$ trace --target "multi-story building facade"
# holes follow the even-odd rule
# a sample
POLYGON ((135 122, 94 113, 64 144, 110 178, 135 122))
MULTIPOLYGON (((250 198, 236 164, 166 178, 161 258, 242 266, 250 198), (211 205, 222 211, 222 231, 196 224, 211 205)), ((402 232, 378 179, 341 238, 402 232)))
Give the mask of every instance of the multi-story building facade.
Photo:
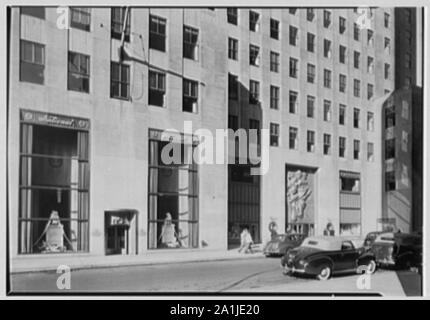
POLYGON ((267 226, 274 221, 280 230, 288 229, 311 234, 321 234, 329 223, 333 225, 335 234, 361 234, 378 228, 378 219, 381 215, 381 134, 380 127, 383 96, 394 89, 394 11, 388 8, 369 9, 366 13, 366 26, 360 25, 363 11, 352 9, 291 9, 282 10, 259 9, 243 10, 229 9, 228 35, 230 48, 238 54, 229 56, 229 79, 237 79, 239 84, 229 88, 241 88, 246 92, 239 94, 229 94, 229 119, 231 128, 240 127, 249 128, 256 119, 262 127, 270 129, 270 168, 267 174, 252 180, 245 174, 241 182, 237 177, 241 174, 232 172, 241 170, 230 166, 231 177, 229 199, 229 234, 236 234, 244 226, 253 224, 264 229, 256 231, 255 238, 268 233, 267 226), (250 202, 259 214, 249 214, 250 202), (260 189, 261 197, 256 198, 255 194, 260 189))
POLYGON ((361 22, 362 13, 354 9, 275 9, 85 8, 74 8, 64 15, 55 8, 14 8, 10 10, 9 81, 9 209, 12 258, 59 249, 47 242, 47 236, 60 242, 58 234, 64 235, 63 251, 96 254, 143 254, 148 250, 167 247, 167 230, 171 230, 177 242, 174 247, 224 249, 236 243, 241 229, 247 226, 258 243, 269 237, 268 225, 275 221, 279 232, 289 229, 310 234, 321 234, 330 222, 336 234, 361 234, 377 229, 382 210, 382 122, 380 100, 394 89, 394 11, 390 8, 370 9, 365 27, 361 22), (270 130, 269 171, 261 176, 251 176, 248 165, 194 163, 189 155, 200 143, 199 135, 184 129, 184 121, 191 121, 193 129, 266 128, 270 130), (179 163, 167 164, 160 160, 163 148, 169 141, 184 151, 179 163), (50 227, 58 214, 63 230, 60 234, 50 227))
POLYGON ((395 8, 395 35, 396 39, 395 54, 395 90, 384 103, 384 119, 382 124, 383 136, 383 178, 385 182, 382 186, 383 190, 383 215, 381 220, 386 227, 405 232, 422 231, 423 216, 422 205, 423 185, 422 181, 423 165, 423 119, 422 74, 422 8, 395 8))

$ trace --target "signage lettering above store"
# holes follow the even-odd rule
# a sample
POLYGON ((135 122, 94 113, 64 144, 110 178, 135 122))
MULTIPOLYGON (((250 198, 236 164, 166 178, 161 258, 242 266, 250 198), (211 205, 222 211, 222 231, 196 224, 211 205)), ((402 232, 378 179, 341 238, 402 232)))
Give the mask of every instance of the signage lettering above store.
POLYGON ((25 122, 29 122, 38 124, 47 125, 72 129, 89 130, 90 125, 89 120, 78 118, 42 112, 37 111, 21 110, 21 120, 25 122))

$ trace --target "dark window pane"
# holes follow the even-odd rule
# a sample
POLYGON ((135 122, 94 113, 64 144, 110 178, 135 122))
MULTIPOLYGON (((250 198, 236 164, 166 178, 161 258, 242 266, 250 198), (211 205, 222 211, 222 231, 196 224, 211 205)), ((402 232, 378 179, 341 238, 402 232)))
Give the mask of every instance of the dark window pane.
POLYGON ((21 14, 27 15, 42 19, 45 19, 45 9, 44 7, 32 6, 27 6, 25 7, 21 7, 21 14))

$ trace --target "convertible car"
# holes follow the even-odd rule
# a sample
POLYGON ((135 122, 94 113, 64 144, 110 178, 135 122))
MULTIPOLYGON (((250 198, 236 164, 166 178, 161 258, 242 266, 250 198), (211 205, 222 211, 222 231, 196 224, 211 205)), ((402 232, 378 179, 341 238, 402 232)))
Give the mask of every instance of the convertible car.
POLYGON ((266 257, 271 256, 281 256, 285 254, 288 250, 299 246, 307 236, 303 234, 282 234, 280 235, 276 235, 272 240, 268 242, 263 250, 263 252, 266 257))
POLYGON ((397 269, 403 269, 416 268, 420 271, 422 267, 422 235, 418 234, 394 233, 384 233, 379 235, 375 240, 371 247, 371 250, 375 256, 377 264, 386 267, 393 267, 397 269))
POLYGON ((371 274, 375 272, 376 268, 375 258, 372 252, 366 251, 363 246, 363 242, 355 238, 333 237, 309 237, 297 248, 289 250, 284 256, 281 261, 281 266, 285 275, 298 274, 303 274, 315 276, 320 280, 327 280, 334 274, 352 272, 362 273, 365 272, 371 274))

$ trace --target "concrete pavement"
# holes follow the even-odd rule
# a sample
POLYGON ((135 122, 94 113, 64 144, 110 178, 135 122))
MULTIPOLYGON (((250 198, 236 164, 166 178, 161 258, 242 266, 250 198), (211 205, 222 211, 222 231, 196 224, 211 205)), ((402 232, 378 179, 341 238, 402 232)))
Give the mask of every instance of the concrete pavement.
MULTIPOLYGON (((358 295, 362 293, 373 293, 380 294, 387 297, 405 297, 406 295, 403 289, 396 272, 385 270, 377 270, 377 271, 366 280, 358 275, 349 275, 335 276, 326 281, 312 280, 304 282, 290 282, 283 284, 267 286, 256 288, 254 292, 265 293, 283 292, 294 293, 313 293, 317 292, 324 293, 353 293, 358 295)), ((243 292, 247 289, 241 289, 233 291, 237 292, 243 292)))
POLYGON ((225 250, 217 250, 204 248, 198 249, 168 249, 148 251, 140 255, 108 255, 74 254, 63 254, 25 255, 19 256, 11 260, 10 265, 11 274, 48 271, 55 271, 61 265, 66 265, 72 270, 110 267, 148 265, 211 261, 238 260, 262 257, 261 247, 257 246, 254 253, 250 254, 239 253, 237 249, 225 250))

